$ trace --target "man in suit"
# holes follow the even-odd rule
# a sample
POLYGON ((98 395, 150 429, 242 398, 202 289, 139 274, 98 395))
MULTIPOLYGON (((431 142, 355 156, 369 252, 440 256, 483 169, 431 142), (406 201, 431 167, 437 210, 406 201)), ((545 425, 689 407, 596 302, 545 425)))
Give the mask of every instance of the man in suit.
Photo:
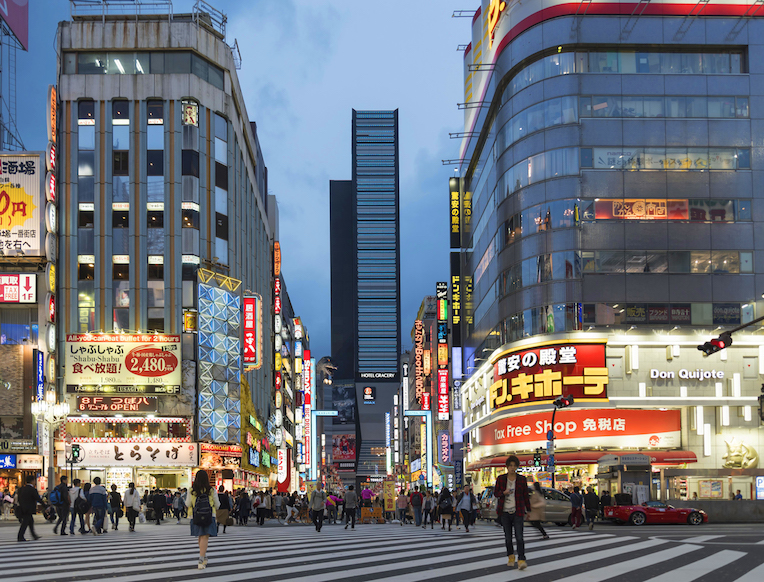
POLYGON ((24 536, 28 527, 32 536, 36 540, 40 538, 34 531, 34 516, 37 510, 37 503, 42 504, 43 502, 38 492, 33 484, 35 479, 32 475, 26 478, 26 485, 20 488, 18 494, 18 503, 21 516, 21 523, 17 538, 18 542, 27 541, 24 536))
POLYGON ((523 570, 527 567, 525 556, 525 547, 523 534, 524 520, 525 515, 531 509, 527 481, 525 477, 516 472, 520 464, 518 458, 514 455, 510 455, 506 460, 507 473, 498 476, 494 489, 494 495, 497 499, 497 513, 504 530, 508 561, 508 566, 514 566, 515 558, 512 540, 512 534, 514 533, 518 548, 518 569, 523 570))

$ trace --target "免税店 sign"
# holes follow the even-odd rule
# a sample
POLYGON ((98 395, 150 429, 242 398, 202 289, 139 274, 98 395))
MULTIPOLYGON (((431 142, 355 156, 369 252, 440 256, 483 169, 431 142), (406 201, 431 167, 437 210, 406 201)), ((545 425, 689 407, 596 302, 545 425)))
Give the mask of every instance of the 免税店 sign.
POLYGON ((490 406, 492 410, 521 405, 535 404, 553 400, 563 394, 573 396, 576 400, 607 401, 608 372, 605 360, 605 343, 561 343, 538 346, 501 354, 494 364, 494 382, 490 389, 490 406))
MULTIPOLYGON (((585 410, 567 409, 556 417, 554 429, 555 441, 565 447, 583 446, 618 447, 622 446, 637 447, 670 448, 681 446, 681 422, 679 410, 667 410, 597 409, 585 410)), ((544 412, 506 418, 478 428, 478 442, 480 446, 521 445, 525 448, 540 446, 547 441, 547 431, 551 430, 551 414, 544 412)))

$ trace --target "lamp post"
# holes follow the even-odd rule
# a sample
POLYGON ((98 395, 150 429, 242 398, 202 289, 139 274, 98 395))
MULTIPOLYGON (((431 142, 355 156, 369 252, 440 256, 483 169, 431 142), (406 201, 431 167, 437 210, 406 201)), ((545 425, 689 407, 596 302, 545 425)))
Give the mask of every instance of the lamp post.
POLYGON ((39 425, 46 425, 48 433, 47 435, 48 441, 47 490, 50 492, 54 485, 54 476, 55 466, 54 433, 55 429, 65 421, 70 411, 69 403, 58 403, 56 400, 56 393, 52 390, 46 391, 45 400, 33 402, 31 406, 31 412, 36 417, 39 431, 39 425))

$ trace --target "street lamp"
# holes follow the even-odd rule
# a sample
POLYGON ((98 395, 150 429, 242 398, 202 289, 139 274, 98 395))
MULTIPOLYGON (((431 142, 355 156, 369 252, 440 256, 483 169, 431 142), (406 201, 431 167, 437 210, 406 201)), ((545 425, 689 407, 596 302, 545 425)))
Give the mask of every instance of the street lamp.
POLYGON ((36 418, 38 423, 43 424, 47 427, 48 449, 48 469, 47 473, 48 485, 47 490, 51 491, 54 486, 54 462, 55 458, 54 443, 54 430, 65 421, 70 411, 70 405, 66 402, 60 403, 56 402, 56 393, 52 390, 46 391, 45 400, 33 402, 31 406, 31 412, 36 418))

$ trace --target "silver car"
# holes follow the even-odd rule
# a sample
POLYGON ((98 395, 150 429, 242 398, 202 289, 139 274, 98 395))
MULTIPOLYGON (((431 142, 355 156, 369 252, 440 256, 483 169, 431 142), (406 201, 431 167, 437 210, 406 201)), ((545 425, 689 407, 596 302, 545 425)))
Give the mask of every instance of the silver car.
MULTIPOLYGON (((556 489, 542 487, 542 491, 546 500, 545 521, 555 523, 559 525, 571 524, 571 503, 568 494, 556 489)), ((496 499, 493 495, 493 487, 489 487, 482 492, 478 498, 480 508, 479 515, 481 519, 493 521, 496 517, 496 499)), ((535 490, 531 486, 530 491, 531 495, 535 494, 535 490)))

